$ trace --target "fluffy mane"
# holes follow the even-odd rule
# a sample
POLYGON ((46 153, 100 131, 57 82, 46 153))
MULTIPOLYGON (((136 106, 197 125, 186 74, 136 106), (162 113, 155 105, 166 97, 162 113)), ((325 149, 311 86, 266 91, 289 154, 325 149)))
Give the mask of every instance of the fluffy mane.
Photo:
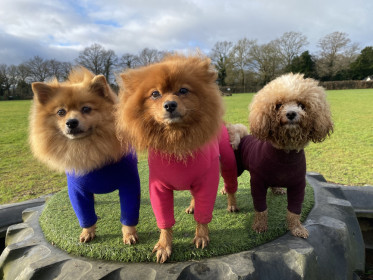
POLYGON ((46 164, 53 169, 60 171, 66 171, 70 172, 74 170, 77 173, 83 174, 100 167, 110 162, 118 161, 125 152, 116 136, 115 130, 114 111, 114 104, 117 103, 117 97, 111 90, 103 76, 96 76, 86 69, 82 67, 78 67, 73 70, 65 82, 60 83, 55 79, 47 83, 33 83, 34 100, 31 109, 30 116, 29 139, 31 149, 35 157, 46 164), (79 139, 68 139, 59 129, 57 125, 57 108, 63 105, 68 107, 75 108, 86 102, 95 105, 95 114, 93 121, 93 127, 92 134, 86 137, 79 139))
POLYGON ((133 144, 140 150, 152 149, 168 155, 174 155, 180 158, 192 153, 216 136, 220 128, 224 111, 220 92, 216 82, 217 75, 211 64, 209 59, 200 55, 189 56, 177 55, 172 55, 167 57, 161 62, 140 68, 128 70, 121 74, 122 84, 119 96, 120 100, 117 112, 117 128, 120 135, 129 135, 133 144), (162 110, 163 106, 155 102, 150 97, 151 91, 156 88, 172 96, 174 91, 185 85, 190 88, 190 94, 182 100, 188 113, 181 123, 167 124, 158 121, 153 115, 162 110))
POLYGON ((309 78, 304 79, 303 75, 290 73, 279 77, 268 84, 255 95, 249 107, 250 112, 249 116, 250 130, 252 134, 260 139, 271 141, 275 146, 284 148, 291 147, 298 150, 304 148, 309 141, 318 142, 322 142, 333 130, 333 126, 330 109, 326 99, 326 95, 324 89, 318 85, 317 81, 309 78), (276 107, 279 104, 285 104, 289 102, 295 102, 304 104, 305 108, 305 113, 299 125, 298 129, 294 129, 281 125, 276 107))

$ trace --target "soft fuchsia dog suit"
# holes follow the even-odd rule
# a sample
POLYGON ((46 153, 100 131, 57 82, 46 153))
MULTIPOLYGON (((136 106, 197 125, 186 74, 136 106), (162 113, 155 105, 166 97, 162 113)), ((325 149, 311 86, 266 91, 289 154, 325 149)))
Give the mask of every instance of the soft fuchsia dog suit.
MULTIPOLYGON (((195 200, 194 219, 201 224, 208 224, 212 219, 212 214, 219 184, 219 148, 227 149, 224 153, 231 158, 225 162, 235 165, 234 167, 225 169, 236 173, 229 176, 237 180, 237 170, 233 149, 229 144, 229 138, 225 127, 223 126, 220 136, 214 139, 198 150, 191 155, 180 161, 171 155, 166 155, 153 150, 149 150, 148 160, 149 166, 149 188, 151 204, 156 218, 158 227, 161 229, 170 228, 175 224, 173 190, 190 190, 195 200), (228 145, 221 145, 221 139, 228 140, 228 145)), ((237 185, 230 183, 225 188, 237 189, 237 185)))

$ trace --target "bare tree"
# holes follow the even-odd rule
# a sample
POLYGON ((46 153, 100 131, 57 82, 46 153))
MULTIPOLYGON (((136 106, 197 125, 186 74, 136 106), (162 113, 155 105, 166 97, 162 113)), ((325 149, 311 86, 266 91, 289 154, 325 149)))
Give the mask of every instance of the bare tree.
POLYGON ((256 41, 254 40, 248 40, 247 38, 243 38, 238 41, 234 46, 230 53, 230 58, 233 66, 238 73, 239 78, 240 82, 240 85, 244 87, 244 92, 245 90, 245 74, 249 69, 252 64, 252 56, 250 55, 251 49, 256 43, 256 41))
POLYGON ((139 65, 139 60, 137 56, 129 53, 126 53, 121 56, 119 63, 120 68, 125 69, 130 68, 134 68, 139 65))
POLYGON ((232 50, 233 44, 232 42, 227 41, 223 41, 221 42, 217 42, 214 46, 214 47, 211 51, 210 57, 218 72, 218 81, 221 86, 225 86, 226 84, 226 79, 228 70, 231 66, 231 62, 229 57, 232 50))
POLYGON ((144 48, 139 54, 138 57, 138 62, 140 66, 144 66, 157 62, 161 60, 165 54, 164 52, 159 51, 155 49, 144 48))
POLYGON ((276 77, 281 72, 282 60, 281 56, 277 47, 277 41, 272 41, 267 44, 260 45, 254 44, 251 49, 250 53, 252 61, 252 65, 256 72, 259 78, 260 84, 264 85, 276 77))
POLYGON ((18 65, 17 69, 18 79, 23 82, 27 82, 26 81, 30 76, 30 70, 26 63, 22 63, 18 65))
POLYGON ((351 40, 348 38, 348 34, 341 32, 333 32, 320 39, 318 43, 318 47, 320 48, 319 57, 317 61, 317 69, 319 76, 329 79, 336 75, 336 73, 347 68, 352 61, 356 58, 358 47, 356 44, 351 44, 351 40))
POLYGON ((287 72, 287 69, 291 64, 294 58, 301 55, 300 54, 304 51, 305 45, 306 47, 309 43, 306 36, 302 35, 302 33, 298 32, 290 31, 292 32, 286 32, 278 39, 274 41, 277 43, 278 50, 280 55, 284 62, 284 67, 287 72))
POLYGON ((38 56, 34 56, 33 58, 25 62, 25 64, 27 67, 29 71, 29 78, 33 81, 38 81, 43 82, 47 79, 52 76, 50 72, 49 62, 38 56))

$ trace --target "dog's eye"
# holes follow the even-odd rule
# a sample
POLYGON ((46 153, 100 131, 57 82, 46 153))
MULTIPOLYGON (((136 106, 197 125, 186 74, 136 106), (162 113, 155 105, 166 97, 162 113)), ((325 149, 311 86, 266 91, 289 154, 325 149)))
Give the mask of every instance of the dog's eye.
POLYGON ((153 91, 151 95, 151 96, 153 99, 157 99, 157 98, 161 97, 161 95, 159 91, 153 91))
POLYGON ((281 103, 277 103, 275 108, 277 109, 275 110, 279 110, 281 108, 282 104, 281 103))
POLYGON ((305 110, 305 105, 304 104, 299 102, 298 105, 302 110, 305 110))
POLYGON ((181 95, 186 94, 190 91, 186 88, 180 88, 179 90, 179 94, 183 94, 181 95))
POLYGON ((61 116, 61 117, 66 115, 66 110, 64 109, 60 109, 57 111, 57 115, 61 116))
POLYGON ((92 109, 90 107, 86 106, 85 106, 83 107, 82 107, 81 111, 83 114, 87 114, 91 112, 92 109))

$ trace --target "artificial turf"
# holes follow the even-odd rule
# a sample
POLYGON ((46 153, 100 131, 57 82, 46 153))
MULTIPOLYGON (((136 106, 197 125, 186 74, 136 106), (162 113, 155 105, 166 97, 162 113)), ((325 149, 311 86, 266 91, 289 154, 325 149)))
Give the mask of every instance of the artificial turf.
MULTIPOLYGON (((151 252, 159 237, 159 233, 154 215, 150 204, 148 188, 148 168, 146 159, 140 159, 138 166, 142 188, 141 197, 140 220, 137 227, 139 239, 138 243, 131 246, 123 244, 121 231, 119 198, 117 191, 109 194, 95 195, 95 206, 96 212, 99 217, 97 224, 96 238, 89 243, 79 243, 81 228, 70 204, 66 188, 56 194, 48 201, 40 219, 40 223, 46 238, 49 242, 71 254, 107 260, 126 262, 155 262, 157 257, 151 252)), ((192 241, 194 236, 196 224, 192 215, 187 214, 183 211, 188 207, 191 197, 189 191, 175 191, 174 195, 176 224, 173 228, 173 250, 169 261, 173 262, 178 261, 195 260, 229 254, 248 250, 272 240, 288 232, 285 225, 286 207, 286 196, 275 196, 269 190, 267 197, 269 216, 269 229, 266 233, 258 234, 251 229, 254 211, 250 191, 250 177, 248 172, 244 172, 239 179, 239 184, 237 194, 237 202, 240 212, 236 213, 227 212, 227 200, 225 196, 218 193, 213 214, 213 221, 209 224, 210 234, 210 243, 208 247, 203 249, 196 249, 192 241)), ((313 189, 307 184, 302 213, 302 221, 306 218, 314 203, 313 189)), ((221 179, 219 189, 224 185, 221 179)))

